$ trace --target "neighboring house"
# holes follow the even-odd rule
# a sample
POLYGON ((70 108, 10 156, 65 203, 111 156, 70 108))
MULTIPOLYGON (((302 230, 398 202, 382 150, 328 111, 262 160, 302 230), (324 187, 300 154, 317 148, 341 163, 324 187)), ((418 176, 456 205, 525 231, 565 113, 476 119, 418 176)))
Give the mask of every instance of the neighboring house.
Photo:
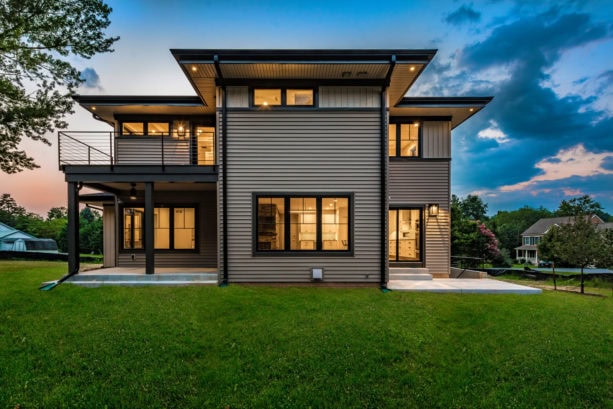
POLYGON ((58 253, 58 248, 56 242, 52 239, 40 239, 4 224, 0 222, 0 251, 36 252, 54 253, 58 253))
MULTIPOLYGON (((522 245, 515 248, 516 252, 516 260, 532 264, 537 265, 541 259, 538 250, 538 245, 543 237, 549 230, 553 226, 561 226, 561 225, 573 223, 573 217, 565 216, 564 217, 546 218, 540 219, 521 234, 522 240, 522 245)), ((589 216, 590 221, 599 228, 607 228, 606 225, 610 225, 612 223, 604 223, 602 219, 596 215, 589 216)))
POLYGON ((317 278, 329 282, 387 283, 390 265, 417 268, 448 277, 450 264, 450 184, 451 130, 482 109, 492 97, 408 97, 404 96, 435 55, 435 50, 170 50, 198 96, 77 96, 76 101, 96 118, 113 127, 107 133, 59 132, 59 163, 68 183, 69 240, 69 271, 78 271, 78 208, 80 200, 103 208, 105 266, 142 266, 150 275, 158 267, 202 267, 218 269, 220 282, 309 282, 317 278), (94 188, 105 194, 78 196, 81 186, 94 188))

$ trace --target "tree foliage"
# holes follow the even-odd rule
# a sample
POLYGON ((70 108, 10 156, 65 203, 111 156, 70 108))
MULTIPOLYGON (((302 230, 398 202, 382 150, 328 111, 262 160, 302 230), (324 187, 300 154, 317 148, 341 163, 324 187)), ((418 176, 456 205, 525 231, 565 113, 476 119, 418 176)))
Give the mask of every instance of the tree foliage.
POLYGON ((79 71, 70 64, 69 59, 73 57, 89 58, 98 53, 113 51, 111 47, 118 37, 105 37, 104 30, 110 25, 109 14, 113 10, 100 0, 1 0, 0 5, 0 168, 3 172, 13 173, 39 166, 18 146, 24 137, 51 145, 45 134, 68 126, 62 118, 72 111, 72 96, 82 81, 79 71))
POLYGON ((486 224, 495 234, 499 241, 500 249, 506 249, 511 253, 516 247, 521 246, 521 233, 542 218, 547 218, 555 216, 552 212, 543 207, 535 208, 525 206, 519 209, 510 211, 498 211, 496 215, 490 218, 486 224))
POLYGON ((451 202, 451 251, 453 256, 470 257, 491 261, 501 256, 498 246, 498 241, 494 233, 479 221, 485 217, 487 206, 478 196, 470 195, 463 199, 453 195, 451 202))
MULTIPOLYGON (((54 207, 48 211, 46 219, 35 213, 28 212, 13 199, 10 195, 5 193, 0 198, 0 221, 12 227, 39 238, 50 238, 55 240, 61 252, 67 252, 67 211, 65 207, 54 207)), ((85 207, 79 214, 80 232, 79 230, 80 252, 89 253, 101 254, 103 250, 103 234, 102 217, 98 212, 85 207)))
POLYGON ((567 200, 562 200, 556 212, 556 216, 562 217, 563 216, 597 215, 604 221, 608 221, 609 215, 603 211, 603 209, 600 203, 594 200, 588 195, 585 195, 567 200))

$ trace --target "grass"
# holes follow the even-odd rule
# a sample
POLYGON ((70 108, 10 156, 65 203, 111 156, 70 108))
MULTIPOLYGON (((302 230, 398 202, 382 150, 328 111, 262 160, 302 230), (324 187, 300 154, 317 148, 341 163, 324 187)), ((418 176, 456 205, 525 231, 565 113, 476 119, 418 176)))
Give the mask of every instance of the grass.
POLYGON ((40 282, 57 278, 67 269, 64 263, 0 261, 0 408, 60 407, 91 408, 99 407, 290 408, 322 407, 357 408, 414 408, 531 407, 586 408, 613 407, 612 384, 613 299, 549 292, 537 296, 441 294, 382 292, 376 289, 298 288, 230 286, 226 288, 211 287, 103 288, 87 289, 65 284, 48 293, 37 290, 40 282))

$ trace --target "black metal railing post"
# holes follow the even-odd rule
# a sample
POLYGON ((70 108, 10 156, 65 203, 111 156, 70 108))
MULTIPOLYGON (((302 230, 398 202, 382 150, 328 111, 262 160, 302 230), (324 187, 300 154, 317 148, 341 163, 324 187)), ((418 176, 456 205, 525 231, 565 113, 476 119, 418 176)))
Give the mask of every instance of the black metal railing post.
POLYGON ((164 136, 162 135, 160 136, 161 140, 161 150, 162 166, 163 171, 165 168, 165 157, 164 140, 164 136))

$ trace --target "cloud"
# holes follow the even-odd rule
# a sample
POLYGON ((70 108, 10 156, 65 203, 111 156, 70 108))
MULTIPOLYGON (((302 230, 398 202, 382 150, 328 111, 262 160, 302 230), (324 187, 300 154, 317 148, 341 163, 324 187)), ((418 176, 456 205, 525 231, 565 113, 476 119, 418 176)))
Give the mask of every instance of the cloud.
POLYGON ((97 73, 93 68, 85 68, 81 73, 81 78, 84 82, 83 81, 82 85, 87 88, 101 88, 99 75, 97 73))
MULTIPOLYGON (((541 173, 525 181, 511 185, 501 186, 500 191, 505 192, 509 192, 528 189, 538 184, 538 182, 544 182, 568 179, 575 176, 584 177, 589 177, 597 175, 613 175, 613 171, 604 168, 605 160, 612 156, 613 152, 596 153, 587 151, 582 143, 565 150, 560 150, 555 156, 544 159, 535 164, 535 168, 540 169, 541 173)), ((565 191, 572 191, 567 187, 565 191)))
POLYGON ((459 26, 466 24, 475 23, 480 21, 481 17, 481 13, 476 11, 470 6, 463 5, 453 12, 448 14, 445 19, 445 22, 452 25, 459 26))
POLYGON ((503 144, 509 142, 510 140, 506 134, 500 129, 497 122, 493 120, 490 120, 490 126, 487 128, 482 130, 477 134, 478 138, 484 139, 495 140, 499 144, 503 144))

